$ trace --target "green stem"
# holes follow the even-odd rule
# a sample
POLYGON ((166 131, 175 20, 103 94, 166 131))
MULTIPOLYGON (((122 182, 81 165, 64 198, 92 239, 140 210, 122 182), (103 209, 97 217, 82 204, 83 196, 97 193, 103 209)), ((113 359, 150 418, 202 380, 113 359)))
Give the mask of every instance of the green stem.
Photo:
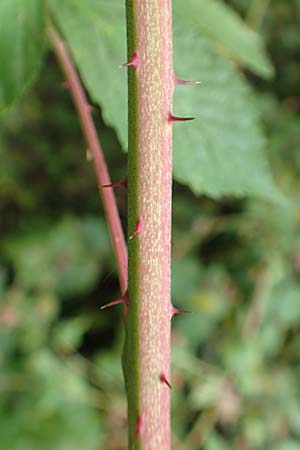
POLYGON ((129 115, 128 188, 128 235, 132 237, 129 241, 128 280, 128 307, 126 325, 126 338, 123 357, 123 362, 128 401, 129 431, 129 449, 156 450, 170 450, 170 389, 162 379, 170 380, 170 325, 173 311, 170 299, 171 231, 172 159, 172 123, 170 119, 174 81, 172 57, 172 21, 171 0, 127 0, 128 59, 136 53, 138 61, 137 67, 129 67, 128 97, 129 115), (138 221, 137 235, 132 235, 138 221))

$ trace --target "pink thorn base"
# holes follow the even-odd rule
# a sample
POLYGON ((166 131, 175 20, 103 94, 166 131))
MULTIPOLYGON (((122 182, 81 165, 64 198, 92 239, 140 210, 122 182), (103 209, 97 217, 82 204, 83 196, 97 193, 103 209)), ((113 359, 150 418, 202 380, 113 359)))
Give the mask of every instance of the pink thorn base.
POLYGON ((128 295, 126 290, 126 293, 120 298, 104 305, 99 308, 102 310, 106 308, 114 306, 119 304, 123 304, 128 305, 128 295))
POLYGON ((132 234, 130 235, 129 240, 131 240, 136 236, 140 235, 141 233, 142 228, 141 221, 139 220, 137 220, 135 227, 135 228, 132 234))
POLYGON ((132 67, 136 70, 138 69, 139 63, 139 58, 136 52, 135 52, 130 60, 126 63, 120 65, 120 67, 132 67))
POLYGON ((164 373, 161 373, 159 377, 160 381, 165 384, 171 389, 172 389, 172 387, 170 383, 166 377, 164 373))
POLYGON ((173 307, 172 308, 172 316, 179 314, 190 314, 193 312, 189 311, 183 310, 173 307))
POLYGON ((92 105, 88 104, 86 104, 86 108, 89 113, 92 113, 94 111, 94 107, 92 105))
POLYGON ((133 441, 133 445, 135 448, 136 443, 138 438, 142 432, 143 426, 143 421, 141 416, 138 416, 136 424, 136 428, 134 437, 133 441))
POLYGON ((171 125, 174 122, 183 122, 193 120, 196 118, 192 117, 179 117, 175 116, 171 113, 169 113, 168 120, 168 121, 171 125))

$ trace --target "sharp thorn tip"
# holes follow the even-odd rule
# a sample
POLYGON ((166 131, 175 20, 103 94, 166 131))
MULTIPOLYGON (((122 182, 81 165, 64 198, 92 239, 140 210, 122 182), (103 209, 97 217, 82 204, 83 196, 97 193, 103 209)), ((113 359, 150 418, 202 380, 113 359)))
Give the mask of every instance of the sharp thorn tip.
POLYGON ((142 226, 141 221, 139 218, 136 223, 135 228, 133 232, 129 237, 129 240, 131 240, 136 236, 140 235, 141 234, 142 226))
POLYGON ((178 85, 194 85, 194 84, 196 85, 201 84, 201 81, 186 80, 180 79, 175 76, 174 79, 175 77, 175 84, 178 85))
POLYGON ((174 116, 171 112, 168 117, 169 124, 170 123, 177 122, 181 122, 190 121, 196 119, 193 117, 180 117, 174 116))
POLYGON ((124 295, 122 297, 118 299, 101 306, 100 308, 101 310, 105 309, 109 307, 115 306, 119 304, 123 304, 128 305, 128 295, 127 290, 124 295))
POLYGON ((170 383, 166 377, 164 373, 161 373, 159 377, 160 381, 165 384, 171 389, 172 389, 172 387, 170 383))
POLYGON ((124 63, 119 66, 120 68, 133 67, 135 69, 137 69, 139 64, 139 58, 136 52, 135 52, 132 57, 128 62, 124 63))

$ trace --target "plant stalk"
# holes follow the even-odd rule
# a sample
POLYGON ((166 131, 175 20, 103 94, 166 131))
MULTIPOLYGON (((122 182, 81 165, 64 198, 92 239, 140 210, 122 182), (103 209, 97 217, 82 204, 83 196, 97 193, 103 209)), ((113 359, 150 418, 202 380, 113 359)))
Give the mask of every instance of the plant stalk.
POLYGON ((172 51, 172 19, 171 0, 126 0, 127 16, 128 54, 129 61, 135 55, 135 64, 129 64, 128 73, 129 144, 128 155, 128 222, 129 250, 128 271, 128 305, 123 363, 128 402, 129 432, 129 449, 156 450, 170 450, 170 388, 164 380, 170 380, 170 327, 173 310, 170 299, 171 231, 172 161, 172 124, 171 117, 174 82, 172 51))
POLYGON ((111 182, 101 146, 91 115, 91 109, 80 81, 79 77, 73 64, 67 48, 63 40, 53 26, 48 28, 48 35, 52 44, 54 51, 66 78, 67 84, 73 98, 81 124, 82 130, 86 140, 88 148, 92 156, 92 160, 94 165, 98 186, 110 232, 117 265, 120 288, 123 294, 127 289, 127 249, 116 203, 112 187, 103 188, 102 186, 110 185, 111 182))

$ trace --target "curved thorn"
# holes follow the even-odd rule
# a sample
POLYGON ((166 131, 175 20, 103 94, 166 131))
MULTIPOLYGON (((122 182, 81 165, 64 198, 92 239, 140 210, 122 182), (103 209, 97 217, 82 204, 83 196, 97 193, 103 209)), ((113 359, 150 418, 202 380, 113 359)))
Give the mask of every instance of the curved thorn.
POLYGON ((118 299, 108 303, 100 307, 101 311, 102 310, 106 308, 114 306, 119 304, 123 304, 128 305, 128 295, 127 290, 126 292, 122 297, 118 299))
POLYGON ((171 389, 172 389, 172 387, 170 383, 166 377, 164 373, 161 373, 159 377, 160 381, 165 384, 171 389))
POLYGON ((119 66, 120 68, 125 67, 133 67, 136 71, 139 65, 139 58, 136 52, 135 51, 132 57, 128 62, 124 63, 119 66))
POLYGON ((169 113, 168 120, 168 121, 171 125, 174 122, 181 122, 193 120, 196 118, 192 117, 179 117, 175 116, 171 113, 169 113))
POLYGON ((136 223, 135 228, 132 234, 130 235, 129 240, 131 240, 136 236, 140 235, 142 227, 141 221, 139 218, 136 223))

